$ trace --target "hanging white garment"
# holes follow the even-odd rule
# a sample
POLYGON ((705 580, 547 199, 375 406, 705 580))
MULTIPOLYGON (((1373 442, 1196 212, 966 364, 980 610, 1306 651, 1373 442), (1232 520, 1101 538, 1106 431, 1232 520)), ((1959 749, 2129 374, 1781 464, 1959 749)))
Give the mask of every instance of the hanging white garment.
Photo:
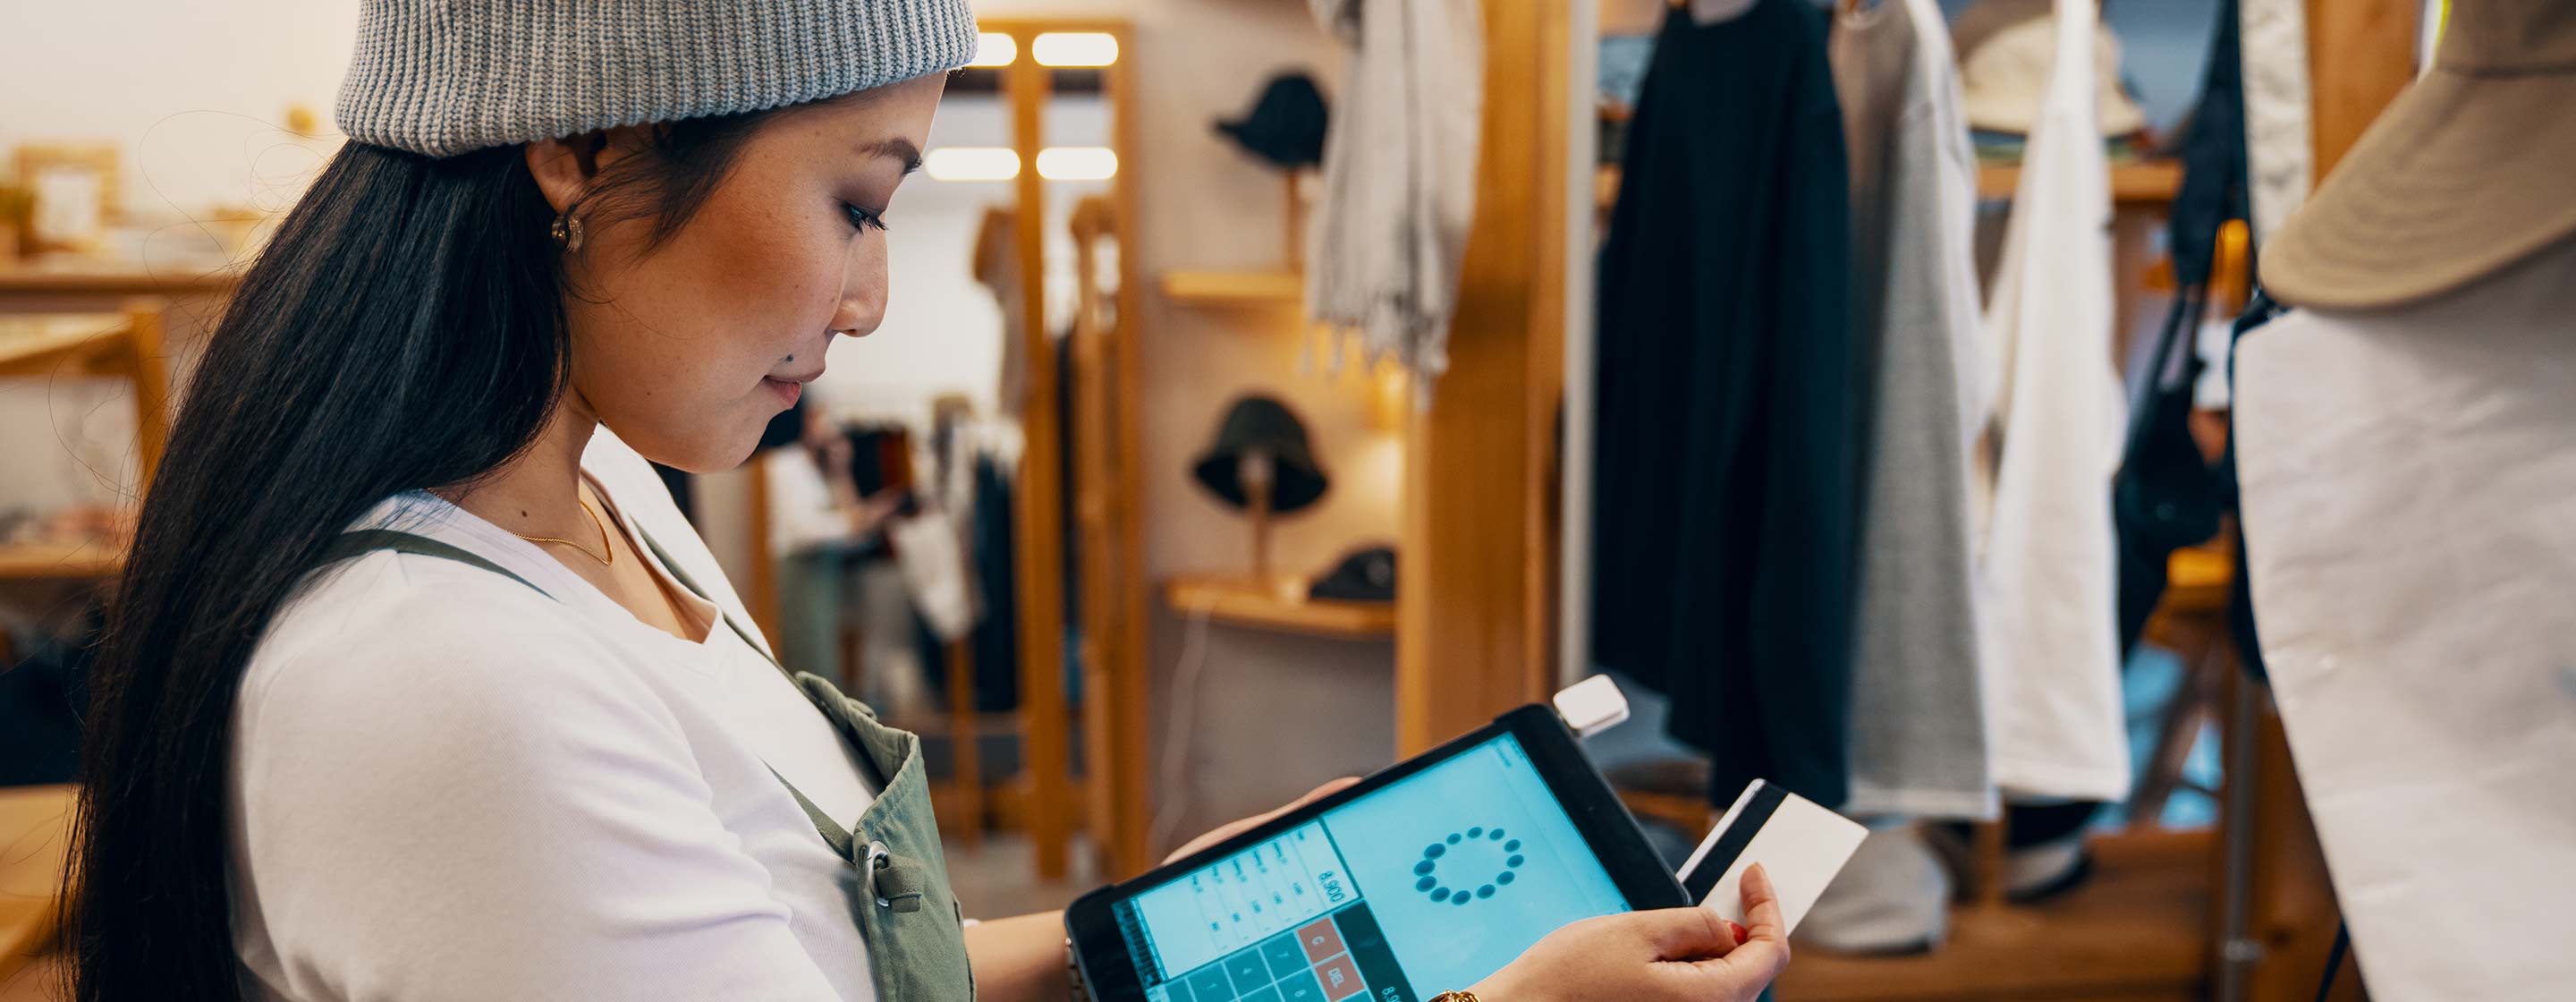
POLYGON ((2008 794, 2098 800, 2125 798, 2130 778, 2118 671, 2115 546, 2109 484, 2120 458, 2125 405, 2109 347, 2113 323, 2108 170, 2096 122, 2093 0, 2057 0, 2057 58, 2031 134, 1987 316, 1998 393, 1989 463, 1992 491, 1981 556, 1989 587, 1987 632, 1995 778, 2008 794))
POLYGON ((2257 242, 2269 237, 2307 196, 2312 180, 2311 88, 2307 55, 2306 0, 2242 0, 2239 10, 2243 93, 2252 231, 2257 242))
POLYGON ((1328 129, 1321 194, 1308 226, 1307 314, 1342 337, 1356 337, 1370 361, 1389 357, 1412 373, 1417 392, 1426 392, 1447 367, 1446 342, 1474 205, 1483 91, 1482 29, 1477 0, 1310 0, 1317 19, 1353 51, 1328 129))
POLYGON ((1972 466, 1987 401, 1974 250, 1975 163, 1950 39, 1935 0, 1888 0, 1873 7, 1839 12, 1828 50, 1845 121, 1852 191, 1855 334, 1868 359, 1865 395, 1870 401, 1852 688, 1849 795, 1839 809, 1848 814, 1979 818, 1994 812, 1980 648, 1980 593, 1971 538, 1972 466))
POLYGON ((2291 314, 2246 337, 2240 346, 2234 416, 2250 582, 2272 688, 2370 994, 2376 999, 2535 1002, 2567 998, 2576 976, 2566 911, 2576 884, 2576 670, 2576 412, 2576 240, 2568 240, 2490 279, 2430 301, 2371 312, 2309 310, 2291 314))

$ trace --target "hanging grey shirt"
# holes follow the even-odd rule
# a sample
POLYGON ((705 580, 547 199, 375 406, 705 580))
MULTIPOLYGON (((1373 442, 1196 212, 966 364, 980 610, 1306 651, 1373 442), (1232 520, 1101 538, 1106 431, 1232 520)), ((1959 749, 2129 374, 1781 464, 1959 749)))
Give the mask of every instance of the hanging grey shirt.
POLYGON ((1849 814, 1979 818, 1993 811, 1972 535, 1971 455, 1986 406, 1973 245, 1975 167, 1947 30, 1934 0, 1883 0, 1859 10, 1838 12, 1828 55, 1844 115, 1853 203, 1854 325, 1862 359, 1857 392, 1868 408, 1851 725, 1849 814))

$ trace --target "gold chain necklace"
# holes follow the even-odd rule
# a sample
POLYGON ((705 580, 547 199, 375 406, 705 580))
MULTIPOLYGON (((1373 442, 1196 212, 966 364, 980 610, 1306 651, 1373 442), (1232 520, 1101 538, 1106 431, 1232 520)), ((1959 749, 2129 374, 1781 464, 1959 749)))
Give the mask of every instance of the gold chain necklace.
POLYGON ((539 537, 513 533, 522 539, 534 543, 552 543, 565 545, 608 566, 614 566, 614 551, 604 524, 596 512, 592 510, 585 500, 577 498, 577 502, 599 530, 601 538, 601 547, 605 555, 594 554, 577 542, 571 540, 551 537, 539 537))

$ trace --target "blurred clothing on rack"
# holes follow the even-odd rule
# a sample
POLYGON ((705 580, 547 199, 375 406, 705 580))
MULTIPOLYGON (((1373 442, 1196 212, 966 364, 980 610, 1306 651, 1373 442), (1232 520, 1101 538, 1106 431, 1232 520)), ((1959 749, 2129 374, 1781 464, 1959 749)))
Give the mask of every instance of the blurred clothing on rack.
POLYGON ((1736 17, 1701 26, 1685 11, 1668 11, 1629 134, 1623 178, 1600 263, 1594 598, 1596 660, 1672 696, 1671 735, 1713 755, 1711 801, 1725 803, 1758 776, 1828 806, 1846 800, 1859 428, 1852 397, 1857 361, 1850 316, 1850 209, 1842 121, 1825 52, 1823 13, 1800 0, 1761 0, 1736 17))
POLYGON ((2058 0, 2055 7, 2056 56, 2030 140, 1985 317, 1990 384, 1998 391, 1980 471, 1989 503, 1978 538, 1987 591, 1985 634, 1995 778, 2008 795, 2118 801, 2129 790, 2130 772, 2119 678, 2111 478, 2119 461, 2125 408, 2119 379, 2107 347, 2114 331, 2108 168, 2101 146, 2093 0, 2058 0))
POLYGON ((1948 36, 1934 0, 1886 0, 1873 6, 1840 9, 1829 51, 1845 123, 1852 191, 1853 328, 1864 435, 1853 671, 1850 814, 1979 818, 1995 811, 1995 796, 1989 771, 1980 646, 1980 592, 1971 545, 1973 451, 1988 404, 1974 257, 1975 173, 1948 36))
POLYGON ((1308 0, 1319 23, 1349 49, 1337 112, 1329 117, 1318 204, 1307 226, 1306 314, 1339 336, 1357 339, 1367 360, 1391 359, 1409 371, 1417 393, 1428 394, 1448 364, 1446 348, 1476 196, 1483 107, 1484 39, 1479 0, 1308 0))
POLYGON ((2245 135, 2250 169, 2251 228, 2257 245, 2271 236, 2308 195, 2313 175, 2312 91, 2308 59, 2307 0, 2242 0, 2239 18, 2245 135))

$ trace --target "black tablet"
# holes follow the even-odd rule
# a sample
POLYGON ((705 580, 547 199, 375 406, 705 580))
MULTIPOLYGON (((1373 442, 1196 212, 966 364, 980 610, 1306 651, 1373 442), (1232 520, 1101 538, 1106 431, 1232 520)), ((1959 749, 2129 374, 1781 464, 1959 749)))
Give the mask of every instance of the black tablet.
POLYGON ((1535 704, 1203 852, 1080 898, 1066 912, 1074 956, 1094 998, 1106 1002, 1335 1002, 1364 995, 1375 1002, 1420 1002, 1442 991, 1468 988, 1559 926, 1590 916, 1689 903, 1683 890, 1552 709, 1535 704))

